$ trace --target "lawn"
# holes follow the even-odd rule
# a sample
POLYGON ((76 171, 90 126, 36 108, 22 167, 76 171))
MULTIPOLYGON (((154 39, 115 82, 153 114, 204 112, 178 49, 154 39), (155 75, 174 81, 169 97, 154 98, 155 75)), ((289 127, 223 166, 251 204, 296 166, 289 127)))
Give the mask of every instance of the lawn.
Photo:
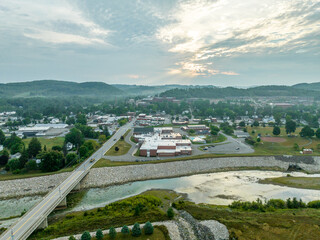
POLYGON ((125 134, 124 136, 124 140, 120 139, 107 151, 105 155, 108 156, 118 156, 125 155, 130 150, 132 146, 128 143, 125 140, 125 138, 129 133, 132 130, 128 130, 125 134), (117 152, 115 149, 117 146, 119 149, 117 152))
MULTIPOLYGON (((255 147, 255 154, 268 155, 266 154, 277 155, 300 155, 299 151, 295 151, 292 146, 296 143, 298 144, 300 149, 302 149, 302 147, 314 149, 314 155, 320 155, 320 149, 318 149, 318 145, 320 144, 320 140, 315 137, 311 139, 303 138, 298 135, 302 128, 297 128, 296 132, 292 136, 288 136, 285 131, 285 127, 281 127, 281 133, 278 137, 285 140, 284 142, 271 142, 261 141, 263 142, 255 147)), ((256 138, 261 133, 261 137, 270 136, 275 137, 272 133, 274 127, 247 127, 248 131, 252 137, 256 138), (253 135, 252 130, 256 131, 253 135)))
MULTIPOLYGON (((53 146, 60 146, 62 147, 64 143, 64 137, 58 137, 54 138, 49 138, 51 139, 45 138, 38 138, 42 146, 42 149, 45 145, 49 151, 53 146)), ((23 140, 24 143, 27 147, 32 138, 26 138, 28 139, 23 139, 23 140)))
POLYGON ((270 184, 274 184, 276 185, 292 187, 296 188, 311 189, 320 190, 320 177, 294 177, 288 176, 286 177, 272 178, 268 178, 261 180, 260 179, 260 183, 270 184))
POLYGON ((217 136, 208 135, 205 140, 206 140, 207 143, 218 143, 226 141, 227 139, 224 135, 220 134, 217 136))
POLYGON ((224 206, 204 205, 197 205, 193 203, 187 203, 182 209, 186 210, 198 220, 207 220, 211 219, 216 220, 227 226, 230 234, 234 234, 237 238, 233 239, 246 240, 254 240, 258 239, 265 240, 277 240, 288 239, 292 240, 299 239, 306 239, 311 240, 319 239, 320 231, 319 225, 320 225, 320 209, 296 209, 276 210, 272 212, 245 211, 233 209, 224 206))

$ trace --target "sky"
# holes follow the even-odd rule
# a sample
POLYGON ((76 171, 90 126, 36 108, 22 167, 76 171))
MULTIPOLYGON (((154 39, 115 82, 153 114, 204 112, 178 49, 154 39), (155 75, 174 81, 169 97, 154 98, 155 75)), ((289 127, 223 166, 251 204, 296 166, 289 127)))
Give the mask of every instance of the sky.
POLYGON ((50 79, 81 82, 100 81, 111 84, 132 84, 147 85, 180 84, 229 86, 249 86, 279 84, 288 85, 305 82, 320 82, 320 0, 248 0, 244 1, 232 0, 119 0, 115 1, 87 0, 0 0, 0 83, 50 79))

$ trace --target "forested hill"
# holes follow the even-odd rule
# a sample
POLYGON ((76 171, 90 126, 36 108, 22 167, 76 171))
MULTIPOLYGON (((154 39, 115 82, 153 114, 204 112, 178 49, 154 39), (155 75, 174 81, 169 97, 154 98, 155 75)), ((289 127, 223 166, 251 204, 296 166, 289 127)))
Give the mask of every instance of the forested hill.
POLYGON ((80 83, 64 81, 50 80, 40 80, 38 81, 24 82, 14 83, 0 84, 0 97, 10 98, 19 97, 70 97, 77 96, 81 97, 98 98, 108 99, 113 98, 116 96, 122 96, 126 94, 121 90, 111 85, 106 84, 101 82, 90 82, 80 83))
POLYGON ((309 90, 320 91, 320 82, 315 82, 317 83, 304 83, 293 85, 294 88, 301 89, 309 90))
POLYGON ((319 92, 311 90, 302 89, 288 86, 260 86, 246 89, 242 89, 231 87, 222 88, 214 87, 188 88, 190 89, 172 89, 164 92, 160 94, 161 96, 174 97, 182 99, 183 98, 213 98, 236 97, 243 97, 250 96, 248 97, 263 96, 306 96, 315 97, 319 95, 319 92))

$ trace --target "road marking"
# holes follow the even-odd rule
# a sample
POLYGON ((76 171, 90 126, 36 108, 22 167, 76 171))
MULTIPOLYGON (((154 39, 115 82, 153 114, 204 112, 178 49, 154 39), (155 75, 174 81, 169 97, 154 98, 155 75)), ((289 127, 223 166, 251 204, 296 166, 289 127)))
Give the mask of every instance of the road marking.
MULTIPOLYGON (((50 201, 51 201, 52 198, 57 195, 58 192, 56 192, 52 197, 41 206, 38 210, 23 223, 13 234, 13 237, 29 220, 36 214, 50 201)), ((69 183, 72 179, 76 177, 76 174, 77 176, 79 172, 76 172, 76 173, 68 182, 64 184, 61 188, 64 188, 65 185, 69 183)), ((8 240, 12 237, 10 236, 10 237, 6 239, 8 240)))

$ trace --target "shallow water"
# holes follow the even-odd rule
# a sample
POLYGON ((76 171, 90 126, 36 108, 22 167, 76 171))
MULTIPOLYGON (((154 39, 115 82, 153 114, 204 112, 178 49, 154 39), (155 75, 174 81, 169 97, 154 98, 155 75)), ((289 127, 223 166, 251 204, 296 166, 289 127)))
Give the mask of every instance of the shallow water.
MULTIPOLYGON (((69 211, 75 211, 86 210, 98 207, 102 207, 109 203, 138 194, 151 189, 168 189, 187 194, 189 199, 197 203, 206 203, 226 205, 235 200, 252 201, 258 198, 264 199, 277 198, 284 199, 296 197, 306 202, 320 199, 320 190, 299 189, 268 184, 261 184, 257 182, 261 179, 286 176, 286 173, 271 171, 233 171, 231 172, 226 172, 207 174, 201 174, 183 177, 165 179, 141 181, 120 185, 113 186, 105 188, 95 188, 88 190, 79 204, 69 211)), ((42 197, 29 197, 13 200, 8 200, 0 201, 1 218, 19 215, 23 210, 31 208, 42 197)), ((290 173, 291 176, 319 177, 320 174, 309 175, 302 173, 290 173)), ((0 228, 10 223, 12 221, 0 221, 0 228)))

